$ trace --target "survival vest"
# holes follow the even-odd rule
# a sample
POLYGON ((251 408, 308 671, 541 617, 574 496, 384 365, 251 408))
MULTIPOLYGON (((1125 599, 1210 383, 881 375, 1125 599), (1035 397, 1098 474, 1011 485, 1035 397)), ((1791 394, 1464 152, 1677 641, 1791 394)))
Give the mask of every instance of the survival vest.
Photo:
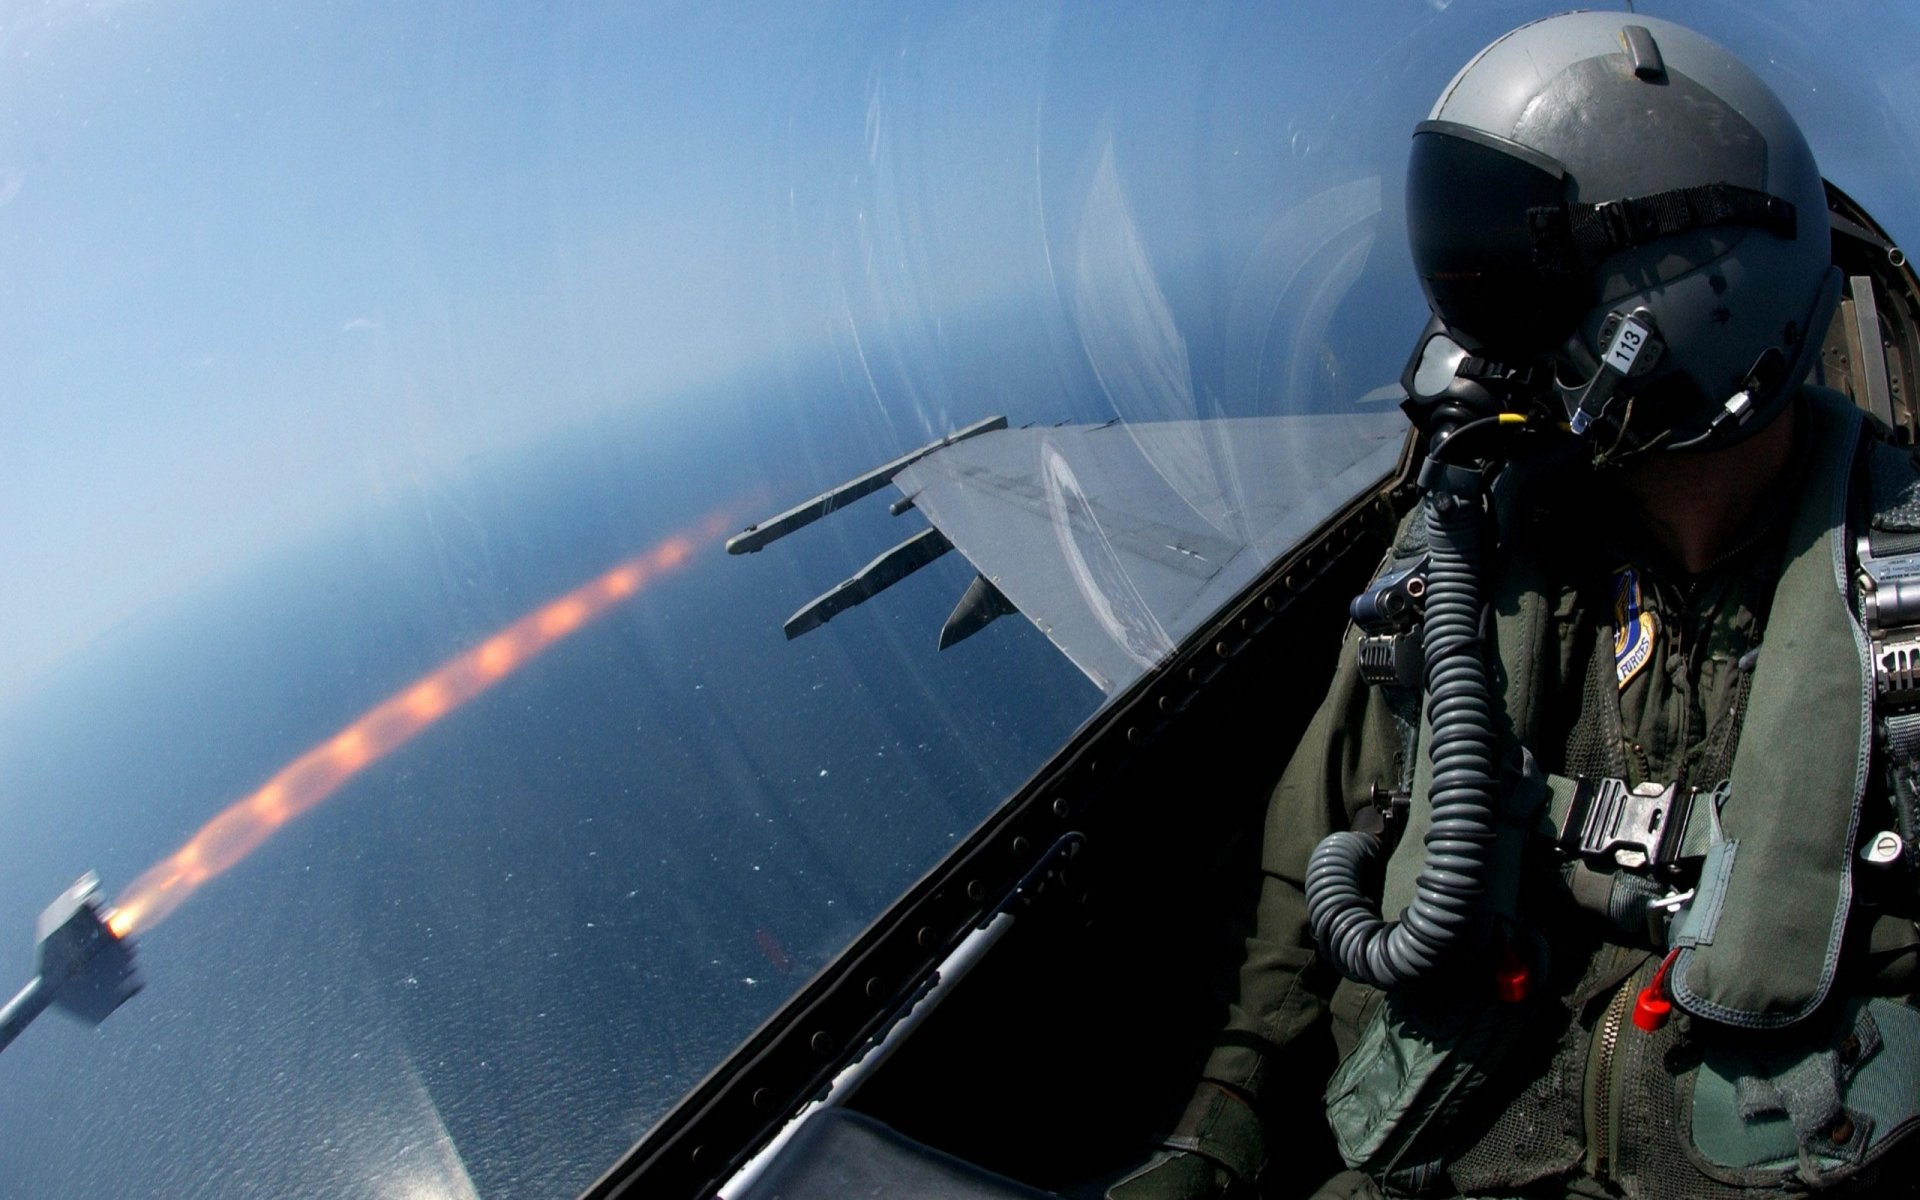
MULTIPOLYGON (((1876 713, 1895 782, 1920 773, 1920 718, 1907 750, 1891 736, 1883 693, 1900 682, 1896 595, 1900 555, 1920 549, 1920 477, 1906 453, 1867 438, 1861 416, 1842 396, 1809 387, 1803 411, 1812 466, 1786 526, 1785 554, 1728 779, 1720 789, 1685 798, 1668 789, 1542 776, 1524 757, 1506 800, 1504 834, 1484 904, 1517 928, 1522 859, 1552 844, 1569 859, 1568 882, 1577 901, 1619 920, 1621 880, 1640 881, 1635 917, 1659 905, 1669 956, 1613 948, 1590 965, 1581 1000, 1613 994, 1598 1018, 1439 987, 1366 998, 1373 1014, 1328 1087, 1329 1116, 1345 1159, 1401 1191, 1508 1189, 1580 1169, 1613 1179, 1630 1195, 1709 1197, 1868 1184, 1888 1153, 1920 1124, 1920 1011, 1897 998, 1831 996, 1853 904, 1862 817, 1874 766, 1876 713), (1648 1031, 1627 1025, 1623 1006, 1647 986, 1662 990, 1688 1019, 1648 1031), (1654 873, 1616 872, 1598 894, 1579 874, 1583 855, 1652 871, 1686 861, 1684 887, 1654 873), (1854 564, 1883 566, 1867 583, 1895 612, 1854 604, 1854 564), (1553 1022, 1546 1061, 1506 1062, 1553 1022), (1486 1105, 1504 1094, 1513 1101, 1489 1120, 1486 1105), (1593 1095, 1597 1071, 1620 1082, 1593 1095), (1865 521, 1848 519, 1865 491, 1865 521), (1849 527, 1862 528, 1859 559, 1849 527)), ((1510 561, 1494 589, 1491 662, 1503 684, 1507 746, 1525 747, 1540 723, 1550 590, 1535 565, 1510 561)), ((1409 672, 1386 633, 1375 633, 1361 660, 1407 723, 1411 796, 1427 793, 1426 725, 1405 702, 1409 672)), ((1386 874, 1382 911, 1396 914, 1410 902, 1423 855, 1426 807, 1413 802, 1386 874)), ((1404 535, 1379 582, 1403 588, 1421 548, 1404 535)), ((1916 614, 1920 625, 1920 555, 1914 555, 1916 614)))

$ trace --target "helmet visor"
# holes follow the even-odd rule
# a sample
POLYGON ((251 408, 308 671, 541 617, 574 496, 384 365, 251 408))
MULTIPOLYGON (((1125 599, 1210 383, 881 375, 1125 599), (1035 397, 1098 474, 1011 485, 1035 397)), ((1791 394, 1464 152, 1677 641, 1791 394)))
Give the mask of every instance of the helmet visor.
POLYGON ((1517 360, 1537 358, 1557 350, 1576 329, 1591 287, 1589 279, 1540 265, 1529 215, 1535 209, 1557 210, 1566 203, 1566 172, 1553 160, 1516 143, 1448 122, 1428 121, 1416 128, 1408 171, 1407 212, 1412 255, 1431 308, 1453 333, 1494 357, 1517 360))

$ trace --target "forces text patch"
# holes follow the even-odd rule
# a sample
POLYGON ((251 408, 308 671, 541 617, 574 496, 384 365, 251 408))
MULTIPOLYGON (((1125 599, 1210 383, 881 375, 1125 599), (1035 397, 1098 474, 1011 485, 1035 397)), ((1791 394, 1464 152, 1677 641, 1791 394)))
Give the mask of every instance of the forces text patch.
POLYGON ((1652 655, 1655 627, 1653 614, 1643 610, 1641 584, 1637 572, 1632 566, 1621 566, 1614 574, 1613 599, 1614 649, 1618 687, 1622 690, 1646 666, 1652 655))

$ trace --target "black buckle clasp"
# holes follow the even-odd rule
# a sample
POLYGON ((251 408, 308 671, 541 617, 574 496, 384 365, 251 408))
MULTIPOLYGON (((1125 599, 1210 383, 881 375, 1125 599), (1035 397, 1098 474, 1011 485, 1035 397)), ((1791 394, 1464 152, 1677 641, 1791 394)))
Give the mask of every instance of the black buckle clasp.
POLYGON ((1644 197, 1626 197, 1593 204, 1593 211, 1603 224, 1609 237, 1617 248, 1635 247, 1650 241, 1659 231, 1644 197))
POLYGON ((1584 858, 1609 860, 1621 868, 1638 871, 1668 868, 1678 861, 1695 795, 1695 789, 1681 790, 1674 784, 1645 783, 1632 787, 1619 778, 1580 779, 1556 840, 1563 852, 1584 858))
POLYGON ((1371 686, 1414 688, 1420 687, 1424 658, 1420 632, 1417 628, 1390 634, 1370 634, 1361 636, 1357 649, 1357 662, 1363 680, 1371 686))

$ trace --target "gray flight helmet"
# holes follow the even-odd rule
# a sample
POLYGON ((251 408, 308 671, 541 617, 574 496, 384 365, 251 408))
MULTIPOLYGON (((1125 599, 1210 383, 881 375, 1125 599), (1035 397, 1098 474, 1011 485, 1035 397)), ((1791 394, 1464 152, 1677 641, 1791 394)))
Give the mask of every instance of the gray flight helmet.
POLYGON ((1576 12, 1523 25, 1487 46, 1456 75, 1415 133, 1407 184, 1409 237, 1423 287, 1438 323, 1478 361, 1551 368, 1555 391, 1572 427, 1605 455, 1653 447, 1707 449, 1729 445, 1767 425, 1811 367, 1838 294, 1822 178, 1803 135, 1776 95, 1730 51, 1668 20, 1617 12, 1576 12))

